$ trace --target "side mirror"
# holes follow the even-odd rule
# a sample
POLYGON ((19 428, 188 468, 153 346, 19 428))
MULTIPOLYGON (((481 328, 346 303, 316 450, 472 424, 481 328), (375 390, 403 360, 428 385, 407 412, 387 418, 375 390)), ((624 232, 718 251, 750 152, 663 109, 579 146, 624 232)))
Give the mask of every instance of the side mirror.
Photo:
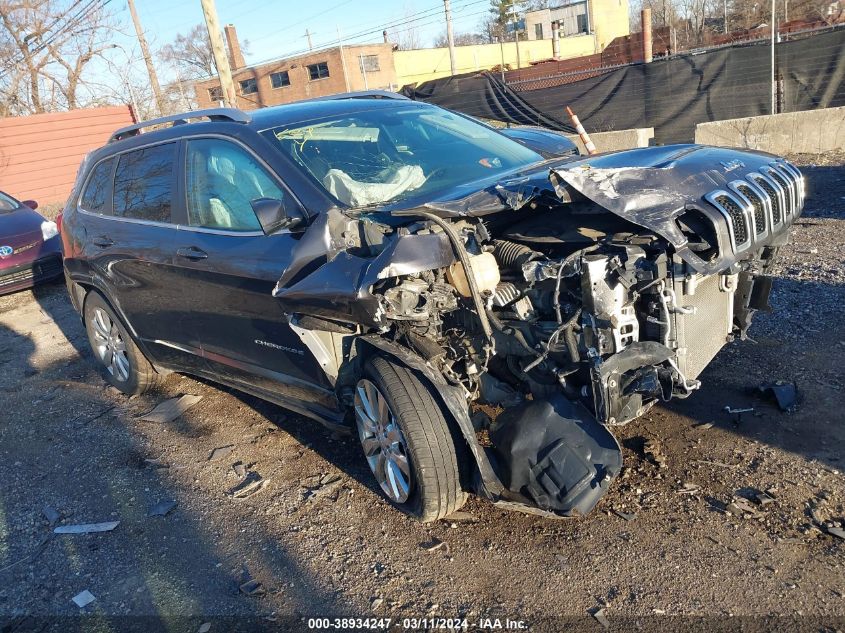
POLYGON ((33 210, 37 209, 39 205, 38 204, 35 200, 26 200, 21 203, 24 206, 28 207, 33 210))
POLYGON ((302 209, 297 203, 273 198, 259 198, 251 201, 251 205, 265 234, 269 234, 282 229, 292 229, 305 223, 306 217, 302 209))

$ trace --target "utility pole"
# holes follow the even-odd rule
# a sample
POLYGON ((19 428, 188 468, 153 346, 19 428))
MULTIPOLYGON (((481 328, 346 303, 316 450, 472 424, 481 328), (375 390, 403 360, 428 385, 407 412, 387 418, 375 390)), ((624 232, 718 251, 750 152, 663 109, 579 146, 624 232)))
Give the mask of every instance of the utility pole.
POLYGON ((772 0, 771 3, 771 110, 770 114, 776 114, 776 102, 777 98, 776 93, 776 57, 775 50, 777 25, 776 18, 776 0, 772 0))
POLYGON ((727 0, 724 0, 724 22, 723 26, 724 28, 724 32, 726 35, 729 31, 728 30, 728 17, 727 4, 727 0))
POLYGON ((348 73, 348 71, 342 39, 341 33, 339 25, 336 25, 337 35, 338 35, 339 51, 341 59, 344 78, 346 93, 350 92, 350 83, 348 73))
POLYGON ((152 59, 144 33, 134 4, 134 0, 127 0, 130 12, 134 25, 142 54, 148 71, 151 87, 154 93, 158 110, 160 115, 165 115, 165 105, 160 85, 153 64, 152 59))
POLYGON ((359 62, 363 76, 364 86, 364 91, 369 90, 368 83, 367 72, 364 63, 364 56, 362 52, 359 56, 359 62))
POLYGON ((454 42, 454 38, 451 8, 451 0, 444 0, 444 5, 446 21, 447 39, 450 61, 450 68, 452 77, 456 74, 456 66, 454 42))
POLYGON ((307 28, 306 27, 305 36, 307 39, 308 46, 309 50, 313 50, 312 40, 311 35, 312 35, 309 29, 307 28))
POLYGON ((215 64, 217 68, 224 103, 229 107, 237 107, 237 100, 228 59, 225 49, 217 16, 214 0, 201 0, 202 8, 204 15, 215 64))

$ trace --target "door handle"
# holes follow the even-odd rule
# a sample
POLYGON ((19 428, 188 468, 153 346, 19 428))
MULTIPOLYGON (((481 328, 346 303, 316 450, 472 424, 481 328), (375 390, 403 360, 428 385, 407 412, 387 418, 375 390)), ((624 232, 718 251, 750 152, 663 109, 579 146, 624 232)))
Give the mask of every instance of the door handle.
POLYGON ((194 261, 206 259, 208 258, 208 254, 204 251, 196 247, 190 246, 192 247, 185 247, 177 249, 176 254, 181 257, 194 261))
POLYGON ((92 243, 98 247, 105 248, 113 245, 114 241, 110 238, 106 236, 97 236, 92 239, 92 243))

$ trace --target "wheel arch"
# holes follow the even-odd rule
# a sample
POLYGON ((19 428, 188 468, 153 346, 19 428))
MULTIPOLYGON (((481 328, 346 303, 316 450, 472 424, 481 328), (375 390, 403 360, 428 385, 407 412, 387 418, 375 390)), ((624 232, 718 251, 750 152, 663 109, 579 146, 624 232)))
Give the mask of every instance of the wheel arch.
POLYGON ((449 384, 440 372, 411 350, 397 343, 385 339, 378 335, 365 335, 356 338, 353 343, 348 361, 341 367, 338 377, 337 386, 342 391, 352 387, 362 375, 364 362, 370 357, 378 354, 385 355, 415 373, 422 382, 432 388, 432 393, 446 415, 447 422, 453 427, 454 434, 464 438, 473 460, 473 464, 480 479, 477 492, 496 500, 505 489, 496 474, 486 453, 476 437, 464 396, 459 388, 449 384))
POLYGON ((97 293, 118 318, 131 337, 133 342, 141 351, 144 356, 153 366, 156 372, 163 375, 170 373, 167 369, 160 367, 154 360, 147 347, 139 337, 117 302, 113 301, 107 291, 92 280, 79 280, 68 278, 68 288, 72 301, 77 309, 84 324, 85 307, 89 298, 93 292, 97 293))

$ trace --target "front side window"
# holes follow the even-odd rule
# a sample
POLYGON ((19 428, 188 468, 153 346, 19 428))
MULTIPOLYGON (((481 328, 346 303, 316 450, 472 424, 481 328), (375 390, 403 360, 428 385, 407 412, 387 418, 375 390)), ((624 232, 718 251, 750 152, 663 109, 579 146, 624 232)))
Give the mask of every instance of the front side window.
POLYGON ((312 81, 329 77, 329 71, 327 62, 319 62, 319 63, 308 65, 309 77, 312 81))
POLYGON ((113 216, 159 222, 170 222, 172 198, 176 143, 167 143, 124 153, 119 158, 115 174, 113 201, 113 216))
POLYGON ((489 177, 543 160, 540 155, 490 128, 464 117, 440 108, 415 104, 364 110, 334 117, 311 120, 273 129, 265 133, 299 167, 339 201, 353 207, 366 206, 398 201, 413 195, 428 194, 470 181, 489 177))
POLYGON ((279 88, 290 85, 289 71, 281 71, 270 74, 272 88, 279 88))
POLYGON ((243 80, 239 82, 241 90, 241 94, 244 95, 253 94, 258 92, 257 84, 257 80, 254 78, 248 78, 250 79, 243 80))
POLYGON ((115 159, 111 158, 98 164, 92 171, 80 200, 80 205, 82 209, 91 213, 100 214, 107 213, 108 196, 111 183, 115 159))
POLYGON ((186 186, 188 218, 190 226, 235 231, 260 231, 261 227, 251 205, 251 201, 261 198, 285 199, 284 191, 266 169, 248 151, 233 143, 218 139, 197 139, 188 141, 186 186))

